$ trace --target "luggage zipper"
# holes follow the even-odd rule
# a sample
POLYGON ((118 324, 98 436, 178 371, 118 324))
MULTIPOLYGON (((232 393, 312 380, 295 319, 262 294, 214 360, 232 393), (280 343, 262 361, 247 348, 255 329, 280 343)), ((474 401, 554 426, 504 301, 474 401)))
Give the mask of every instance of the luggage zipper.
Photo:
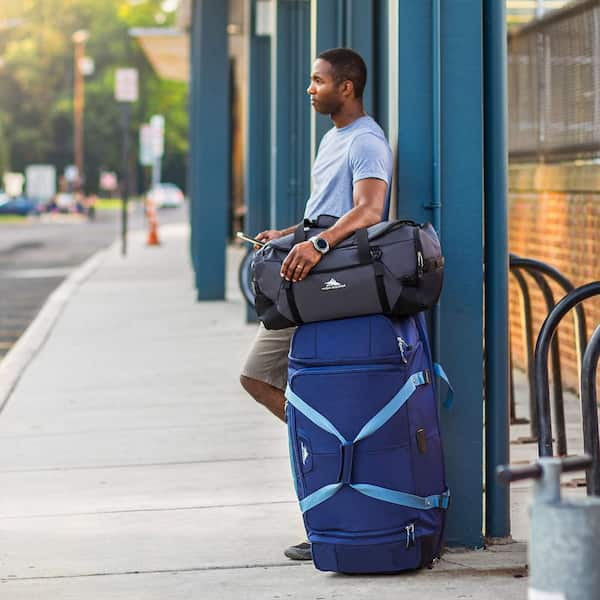
POLYGON ((416 524, 412 523, 405 527, 406 533, 406 548, 409 548, 410 546, 414 546, 416 542, 415 537, 415 525, 416 524))
POLYGON ((292 376, 290 380, 290 386, 292 385, 295 378, 302 375, 315 375, 323 373, 336 373, 340 374, 360 372, 371 371, 386 371, 395 372, 396 370, 392 364, 388 365, 383 364, 381 365, 344 366, 332 366, 310 367, 305 367, 297 370, 292 376))
POLYGON ((402 337, 398 336, 397 339, 402 361, 405 365, 408 362, 405 353, 405 351, 409 346, 403 339, 402 337))

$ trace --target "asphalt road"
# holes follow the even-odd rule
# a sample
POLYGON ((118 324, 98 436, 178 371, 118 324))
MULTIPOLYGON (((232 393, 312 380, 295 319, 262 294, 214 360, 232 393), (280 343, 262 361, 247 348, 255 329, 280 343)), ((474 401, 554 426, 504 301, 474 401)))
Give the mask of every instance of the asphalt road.
MULTIPOLYGON (((60 216, 52 219, 34 218, 19 222, 0 222, 0 360, 5 356, 40 310, 47 298, 70 273, 94 253, 107 246, 120 237, 121 228, 120 213, 116 211, 98 211, 95 221, 90 222, 83 218, 60 216)), ((187 207, 179 209, 160 210, 158 214, 159 223, 181 222, 187 218, 187 207)), ((130 229, 146 227, 141 207, 136 207, 130 217, 130 229)))

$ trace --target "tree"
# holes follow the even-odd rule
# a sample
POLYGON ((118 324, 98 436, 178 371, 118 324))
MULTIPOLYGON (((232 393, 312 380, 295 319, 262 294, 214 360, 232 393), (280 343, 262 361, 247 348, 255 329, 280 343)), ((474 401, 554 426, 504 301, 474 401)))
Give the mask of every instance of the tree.
POLYGON ((119 109, 114 99, 114 73, 117 68, 132 66, 140 70, 140 102, 133 107, 130 133, 135 150, 139 125, 158 111, 167 117, 165 166, 175 173, 180 173, 177 183, 184 184, 187 135, 186 84, 159 80, 134 40, 129 37, 128 29, 133 26, 156 26, 158 21, 166 25, 172 24, 173 14, 163 12, 164 1, 154 0, 24 0, 0 8, 0 129, 4 134, 5 150, 0 146, 0 169, 10 156, 11 168, 22 171, 29 163, 53 163, 60 171, 73 162, 73 77, 74 65, 72 33, 83 28, 91 33, 85 51, 95 62, 95 73, 86 80, 84 137, 86 188, 93 189, 97 186, 99 169, 103 168, 122 171, 120 150, 121 128, 119 109))

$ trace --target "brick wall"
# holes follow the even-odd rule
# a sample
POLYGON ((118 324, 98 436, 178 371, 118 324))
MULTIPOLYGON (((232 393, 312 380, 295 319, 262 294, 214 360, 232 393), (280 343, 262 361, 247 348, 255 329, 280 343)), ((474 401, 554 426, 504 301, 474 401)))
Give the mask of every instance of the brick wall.
MULTIPOLYGON (((535 165, 511 166, 509 184, 509 248, 511 253, 543 261, 558 269, 576 286, 600 279, 600 165, 577 166, 569 164, 555 166, 535 165)), ((559 328, 562 374, 564 386, 574 389, 578 388, 578 377, 572 315, 568 315, 559 328)), ((525 368, 525 351, 521 317, 520 293, 515 278, 510 276, 510 310, 511 342, 514 366, 525 368)), ((528 277, 530 283, 535 340, 547 311, 544 300, 535 283, 528 277)), ((600 325, 600 296, 585 301, 588 340, 596 326, 600 325)), ((564 295, 560 287, 552 285, 556 301, 564 295)))

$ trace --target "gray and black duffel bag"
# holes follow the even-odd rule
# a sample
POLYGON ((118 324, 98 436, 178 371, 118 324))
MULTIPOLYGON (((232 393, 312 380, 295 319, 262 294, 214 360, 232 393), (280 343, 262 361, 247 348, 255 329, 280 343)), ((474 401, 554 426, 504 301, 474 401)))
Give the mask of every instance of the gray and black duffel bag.
POLYGON ((253 282, 255 294, 255 307, 259 318, 267 329, 282 329, 304 323, 379 313, 391 316, 410 315, 431 308, 437 301, 442 290, 444 260, 441 254, 439 239, 433 227, 428 223, 422 225, 406 220, 381 222, 367 229, 362 229, 340 243, 322 258, 305 279, 296 283, 285 281, 280 274, 282 262, 294 245, 320 233, 334 224, 337 217, 322 215, 315 221, 305 221, 298 225, 294 233, 272 241, 256 253, 253 265, 253 282))

